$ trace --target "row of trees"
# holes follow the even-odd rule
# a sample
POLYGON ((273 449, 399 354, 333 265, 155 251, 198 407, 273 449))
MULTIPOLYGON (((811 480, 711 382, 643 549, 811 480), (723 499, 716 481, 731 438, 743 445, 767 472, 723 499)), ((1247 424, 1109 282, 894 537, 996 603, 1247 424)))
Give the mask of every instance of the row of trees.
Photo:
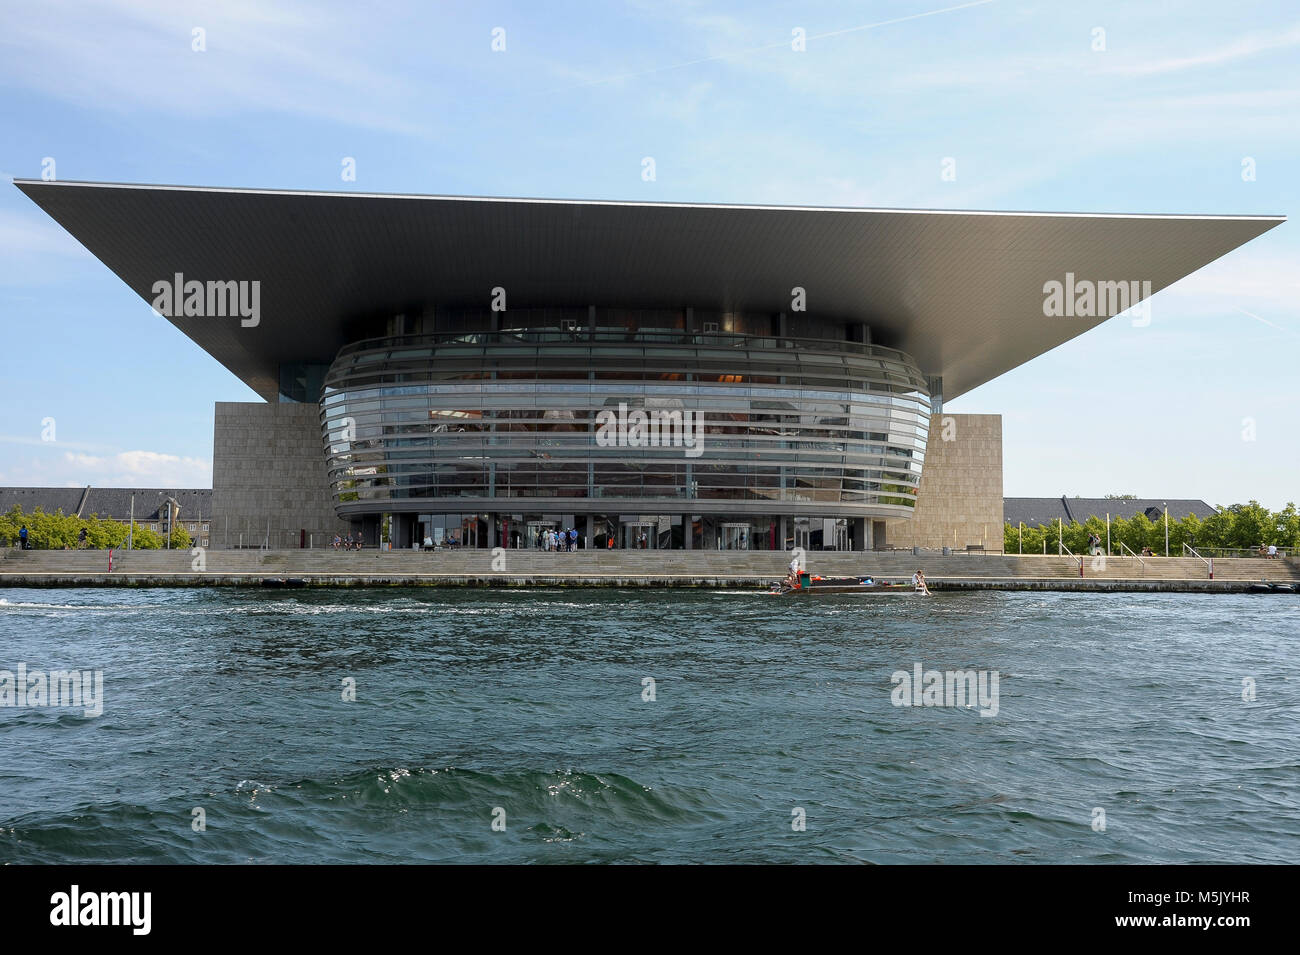
MULTIPOLYGON (((19 543, 21 527, 27 526, 29 547, 40 549, 78 548, 81 529, 87 530, 86 546, 95 549, 121 548, 125 546, 129 530, 126 523, 93 515, 86 517, 64 515, 61 509, 52 514, 47 514, 39 507, 29 514, 25 514, 20 506, 15 505, 9 512, 0 516, 0 544, 13 547, 19 543)), ((136 549, 162 549, 167 543, 163 535, 136 522, 131 545, 136 549)), ((175 549, 188 549, 191 545, 191 537, 178 521, 172 529, 170 546, 175 549)))
MULTIPOLYGON (((1274 513, 1253 500, 1248 503, 1232 505, 1203 520, 1191 514, 1179 518, 1169 515, 1169 553, 1174 556, 1181 555, 1184 542, 1199 550, 1213 548, 1252 549, 1273 544, 1281 548, 1300 550, 1300 514, 1293 503, 1274 513)), ((1164 554, 1165 528, 1163 517, 1154 521, 1140 513, 1129 519, 1113 517, 1110 524, 1111 552, 1118 552, 1120 541, 1137 553, 1147 546, 1158 554, 1164 554)), ((1063 526, 1062 535, 1066 547, 1076 554, 1085 554, 1089 533, 1095 533, 1106 546, 1106 522, 1104 517, 1091 517, 1083 523, 1073 521, 1063 526)), ((1043 526, 1024 526, 1023 531, 1023 553, 1042 553, 1045 542, 1047 553, 1056 553, 1058 534, 1057 524, 1043 526)), ((1021 550, 1021 532, 1019 526, 1007 523, 1004 533, 1004 550, 1011 555, 1021 550)))

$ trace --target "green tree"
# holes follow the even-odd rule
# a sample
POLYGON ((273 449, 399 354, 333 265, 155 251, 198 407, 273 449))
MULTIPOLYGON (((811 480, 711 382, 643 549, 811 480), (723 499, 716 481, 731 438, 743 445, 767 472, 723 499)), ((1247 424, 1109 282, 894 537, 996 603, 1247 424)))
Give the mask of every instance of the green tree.
MULTIPOLYGON (((1112 521, 1112 541, 1121 541, 1135 553, 1141 554, 1143 548, 1150 546, 1155 552, 1156 536, 1155 524, 1143 514, 1139 512, 1129 519, 1117 518, 1112 521)), ((1163 545, 1163 532, 1160 536, 1161 548, 1163 545)))
MULTIPOLYGON (((1049 528, 1037 525, 1024 525, 1023 530, 1023 553, 1027 555, 1042 554, 1044 540, 1050 538, 1048 552, 1056 554, 1056 529, 1054 524, 1049 528)), ((1008 554, 1016 554, 1020 552, 1022 534, 1020 525, 1007 522, 1004 526, 1004 551, 1008 554)))
POLYGON ((1245 504, 1232 505, 1228 509, 1233 515, 1231 537, 1228 546, 1240 548, 1253 548, 1275 542, 1278 535, 1275 522, 1270 512, 1256 501, 1252 500, 1245 504))
MULTIPOLYGON (((1219 508, 1217 512, 1203 520, 1190 513, 1182 517, 1169 515, 1169 555, 1180 557, 1184 543, 1200 550, 1211 548, 1254 549, 1261 545, 1275 544, 1289 549, 1300 550, 1300 513, 1290 501, 1282 511, 1273 512, 1253 501, 1219 508)), ((1163 514, 1153 521, 1142 512, 1130 518, 1115 517, 1111 519, 1110 537, 1112 553, 1120 553, 1121 542, 1137 554, 1147 546, 1157 555, 1165 554, 1165 522, 1163 514)), ((1091 515, 1084 523, 1071 522, 1059 530, 1066 547, 1077 555, 1086 552, 1088 533, 1095 533, 1105 544, 1107 527, 1103 518, 1091 515)), ((1048 554, 1056 554, 1059 525, 1054 521, 1048 525, 1025 527, 1023 533, 1024 554, 1041 554, 1046 540, 1048 554)), ((1022 538, 1018 526, 1007 523, 1003 532, 1006 553, 1017 553, 1022 538)))
POLYGON ((86 523, 88 534, 88 546, 95 549, 120 549, 125 545, 128 528, 124 523, 108 519, 101 519, 93 513, 86 523))
POLYGON ((1233 547, 1235 512, 1228 508, 1220 507, 1216 513, 1206 518, 1202 524, 1202 530, 1205 536, 1205 546, 1222 548, 1233 547))
MULTIPOLYGON (((96 513, 84 518, 63 514, 61 510, 49 515, 38 506, 29 514, 23 512, 21 506, 15 505, 10 511, 0 516, 0 544, 11 546, 18 544, 21 527, 27 526, 29 546, 35 549, 50 549, 79 548, 81 529, 86 529, 86 547, 92 549, 125 548, 129 529, 126 523, 99 517, 96 513)), ((138 549, 161 549, 166 543, 162 535, 137 523, 134 532, 133 546, 138 549)), ((190 549, 193 540, 179 521, 172 530, 170 546, 174 549, 190 549)))
POLYGON ((1275 523, 1282 528, 1279 534, 1278 543, 1280 547, 1284 543, 1290 549, 1300 548, 1300 513, 1293 502, 1288 502, 1282 511, 1278 512, 1274 515, 1275 523))
POLYGON ((1039 526, 1027 527, 1025 531, 1025 553, 1029 553, 1040 554, 1044 553, 1044 547, 1048 534, 1048 530, 1046 526, 1037 525, 1039 526))
MULTIPOLYGON (((1181 545, 1185 543, 1194 548, 1209 546, 1206 541, 1203 522, 1195 515, 1190 513, 1177 522, 1177 549, 1181 554, 1181 545)), ((1171 540, 1173 539, 1172 526, 1171 524, 1171 540)))
POLYGON ((20 506, 16 505, 0 517, 0 543, 6 546, 14 546, 19 540, 19 533, 23 520, 22 510, 20 506))
POLYGON ((137 523, 134 528, 132 544, 133 549, 144 550, 163 549, 164 540, 161 534, 137 523))

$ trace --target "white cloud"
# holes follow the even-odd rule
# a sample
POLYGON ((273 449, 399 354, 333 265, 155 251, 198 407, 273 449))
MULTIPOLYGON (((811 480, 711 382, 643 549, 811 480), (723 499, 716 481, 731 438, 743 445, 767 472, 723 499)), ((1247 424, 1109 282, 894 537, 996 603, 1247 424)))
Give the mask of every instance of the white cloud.
POLYGON ((1170 57, 1151 62, 1122 64, 1109 71, 1130 75, 1142 75, 1165 74, 1203 66, 1217 66, 1271 51, 1300 45, 1300 26, 1278 33, 1253 33, 1238 38, 1216 49, 1193 55, 1170 57))
POLYGON ((20 444, 47 448, 64 449, 72 449, 78 451, 98 452, 113 451, 111 446, 78 442, 58 441, 57 443, 36 437, 0 434, 0 443, 20 444))
POLYGON ((210 460, 143 450, 134 450, 100 455, 65 450, 61 454, 9 459, 9 467, 0 472, 0 483, 11 486, 67 487, 92 485, 99 487, 151 487, 206 488, 211 486, 212 468, 210 460))
POLYGON ((370 44, 389 26, 385 17, 370 17, 362 6, 333 13, 299 4, 226 3, 221 5, 181 4, 160 0, 47 0, 8 9, 0 39, 0 80, 85 107, 122 112, 148 107, 184 117, 238 114, 243 111, 276 111, 317 117, 357 127, 421 134, 428 128, 408 118, 428 111, 428 90, 418 93, 397 69, 385 71, 367 66, 370 44), (191 48, 193 29, 204 29, 206 50, 198 53, 191 48))

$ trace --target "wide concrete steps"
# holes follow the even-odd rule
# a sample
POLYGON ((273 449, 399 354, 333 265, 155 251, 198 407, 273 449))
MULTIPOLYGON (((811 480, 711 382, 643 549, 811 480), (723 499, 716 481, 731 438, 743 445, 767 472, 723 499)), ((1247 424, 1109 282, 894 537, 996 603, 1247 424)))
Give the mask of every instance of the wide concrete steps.
MULTIPOLYGON (((785 575, 789 553, 748 551, 581 551, 570 553, 507 550, 495 558, 490 550, 423 552, 338 552, 331 550, 208 550, 202 571, 195 570, 189 551, 119 551, 114 554, 114 573, 145 574, 241 574, 280 577, 315 575, 479 575, 607 577, 747 577, 772 579, 785 575)), ((908 578, 919 568, 930 578, 1079 578, 1079 564, 1074 558, 1049 555, 913 555, 909 553, 809 552, 805 564, 812 573, 829 576, 869 574, 882 578, 908 578)), ((1205 563, 1195 558, 1107 558, 1103 565, 1085 556, 1084 577, 1104 579, 1199 580, 1209 577, 1205 563)), ((103 574, 109 569, 106 551, 10 551, 0 551, 0 574, 103 574)), ((1300 565, 1293 559, 1232 558, 1215 561, 1215 579, 1300 581, 1300 565)))

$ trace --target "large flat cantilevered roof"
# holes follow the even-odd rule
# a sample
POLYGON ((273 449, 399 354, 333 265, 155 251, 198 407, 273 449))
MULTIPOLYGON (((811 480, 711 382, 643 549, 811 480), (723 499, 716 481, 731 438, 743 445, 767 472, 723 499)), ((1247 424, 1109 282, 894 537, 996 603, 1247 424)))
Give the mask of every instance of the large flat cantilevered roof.
POLYGON ((870 324, 874 341, 910 352, 927 375, 943 376, 945 398, 956 397, 1112 317, 1045 317, 1044 284, 1051 281, 1146 282, 1156 292, 1286 220, 1280 216, 1196 216, 825 208, 366 194, 18 180, 14 183, 147 302, 159 280, 261 281, 260 324, 246 329, 237 318, 171 318, 172 323, 265 398, 275 400, 280 362, 330 361, 345 340, 344 324, 358 317, 434 305, 488 305, 494 286, 506 289, 508 307, 609 306, 790 312, 793 287, 805 289, 808 314, 870 324))

